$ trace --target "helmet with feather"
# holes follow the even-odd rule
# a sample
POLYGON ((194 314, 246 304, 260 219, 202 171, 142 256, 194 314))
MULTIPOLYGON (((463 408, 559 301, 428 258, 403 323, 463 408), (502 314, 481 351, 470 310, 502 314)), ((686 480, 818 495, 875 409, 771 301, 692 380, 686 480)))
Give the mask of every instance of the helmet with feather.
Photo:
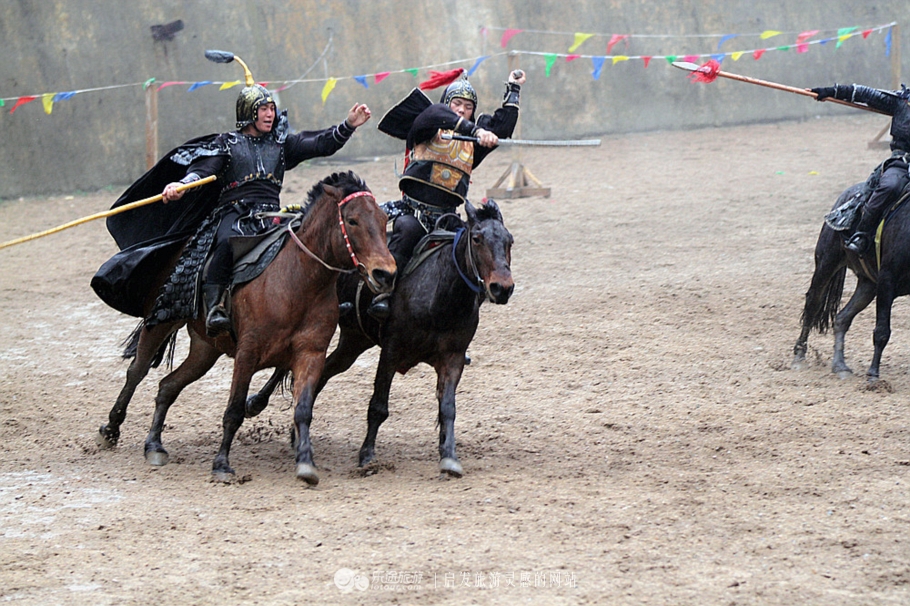
POLYGON ((441 98, 440 103, 447 105, 455 98, 459 98, 471 101, 474 105, 476 113, 477 101, 477 95, 475 90, 466 77, 464 75, 447 86, 441 98))
POLYGON ((258 110, 262 105, 275 102, 270 92, 263 85, 256 84, 248 67, 241 59, 232 53, 224 51, 208 50, 204 54, 209 60, 219 63, 227 63, 235 61, 242 66, 245 76, 245 86, 239 94, 236 105, 236 128, 239 130, 255 122, 258 110))

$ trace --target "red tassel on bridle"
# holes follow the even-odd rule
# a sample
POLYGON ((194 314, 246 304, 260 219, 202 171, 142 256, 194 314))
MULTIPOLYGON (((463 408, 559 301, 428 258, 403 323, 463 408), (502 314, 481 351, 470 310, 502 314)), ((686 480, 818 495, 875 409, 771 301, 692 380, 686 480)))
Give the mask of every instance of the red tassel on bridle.
POLYGON ((430 78, 418 85, 421 90, 428 90, 437 88, 441 86, 446 86, 454 81, 464 73, 464 68, 456 68, 456 69, 444 72, 441 72, 430 70, 430 78))
POLYGON ((695 70, 689 75, 690 80, 699 83, 711 83, 718 77, 718 73, 720 70, 720 63, 712 58, 706 63, 695 70))

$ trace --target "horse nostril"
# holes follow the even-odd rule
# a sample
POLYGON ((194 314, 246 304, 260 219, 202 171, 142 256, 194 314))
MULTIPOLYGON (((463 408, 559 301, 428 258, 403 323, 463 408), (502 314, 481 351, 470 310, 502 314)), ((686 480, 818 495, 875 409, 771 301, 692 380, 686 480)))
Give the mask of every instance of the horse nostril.
POLYGON ((376 283, 384 286, 388 286, 392 284, 394 280, 394 276, 391 272, 381 269, 376 269, 372 271, 372 276, 376 283))

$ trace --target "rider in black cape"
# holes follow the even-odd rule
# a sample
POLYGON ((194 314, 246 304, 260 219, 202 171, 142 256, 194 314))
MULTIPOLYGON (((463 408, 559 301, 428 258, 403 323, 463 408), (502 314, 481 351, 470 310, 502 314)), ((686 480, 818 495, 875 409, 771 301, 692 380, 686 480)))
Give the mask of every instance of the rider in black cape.
POLYGON ((231 328, 223 303, 231 278, 233 258, 229 240, 232 235, 249 235, 266 227, 255 215, 261 212, 278 210, 284 173, 308 159, 332 155, 345 145, 357 128, 370 118, 369 108, 356 103, 342 123, 319 131, 290 132, 286 109, 278 113, 271 92, 255 82, 246 64, 231 53, 208 51, 205 56, 217 62, 237 61, 244 69, 246 81, 236 103, 236 131, 196 138, 167 153, 153 168, 131 185, 115 203, 113 208, 162 193, 164 203, 148 205, 107 218, 107 227, 121 251, 104 264, 92 279, 92 288, 111 308, 142 318, 163 265, 186 244, 186 249, 170 279, 161 290, 155 308, 146 319, 146 325, 192 316, 196 298, 196 274, 211 252, 202 289, 208 313, 205 326, 212 337, 231 328), (176 190, 177 186, 190 183, 215 174, 217 181, 185 192, 176 190), (181 304, 180 291, 189 291, 190 304, 181 304))

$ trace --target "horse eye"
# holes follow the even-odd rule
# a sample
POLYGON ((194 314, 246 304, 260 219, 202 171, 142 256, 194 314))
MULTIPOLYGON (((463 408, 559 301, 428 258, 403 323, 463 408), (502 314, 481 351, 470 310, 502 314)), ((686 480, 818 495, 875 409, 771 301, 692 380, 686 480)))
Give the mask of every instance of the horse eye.
POLYGON ((347 221, 350 226, 357 226, 358 224, 358 222, 354 219, 348 219, 347 221))

